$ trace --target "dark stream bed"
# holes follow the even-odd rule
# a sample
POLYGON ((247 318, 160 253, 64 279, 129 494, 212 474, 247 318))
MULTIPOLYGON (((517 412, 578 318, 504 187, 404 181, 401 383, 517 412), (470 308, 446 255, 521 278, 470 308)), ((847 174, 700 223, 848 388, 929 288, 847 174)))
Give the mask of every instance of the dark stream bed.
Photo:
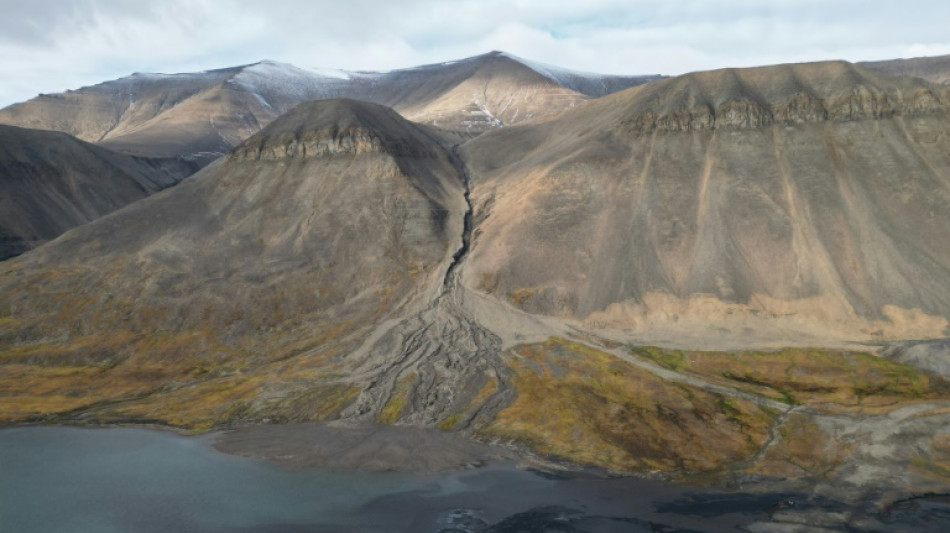
MULTIPOLYGON (((496 462, 477 469, 430 474, 286 469, 269 463, 220 453, 211 448, 208 437, 187 437, 165 432, 132 428, 34 427, 0 429, 0 532, 40 532, 105 533, 116 532, 268 532, 279 533, 328 532, 608 532, 739 531, 749 528, 765 531, 771 516, 785 509, 811 506, 841 514, 835 503, 796 493, 721 492, 647 480, 554 476, 517 468, 513 462, 496 462)), ((950 503, 937 498, 907 503, 875 521, 890 530, 949 531, 950 503)))

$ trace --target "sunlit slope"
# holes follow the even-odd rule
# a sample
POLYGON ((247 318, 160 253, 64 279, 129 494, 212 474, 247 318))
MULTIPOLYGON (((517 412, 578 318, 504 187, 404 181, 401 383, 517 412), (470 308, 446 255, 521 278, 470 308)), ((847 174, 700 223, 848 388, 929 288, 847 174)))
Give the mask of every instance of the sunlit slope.
POLYGON ((471 170, 477 235, 465 273, 467 284, 530 311, 585 320, 595 325, 686 334, 768 338, 774 341, 943 336, 950 311, 950 244, 945 234, 950 224, 950 129, 948 89, 910 78, 894 78, 842 62, 831 62, 697 73, 645 85, 594 101, 550 122, 492 132, 467 143, 462 151, 471 170))

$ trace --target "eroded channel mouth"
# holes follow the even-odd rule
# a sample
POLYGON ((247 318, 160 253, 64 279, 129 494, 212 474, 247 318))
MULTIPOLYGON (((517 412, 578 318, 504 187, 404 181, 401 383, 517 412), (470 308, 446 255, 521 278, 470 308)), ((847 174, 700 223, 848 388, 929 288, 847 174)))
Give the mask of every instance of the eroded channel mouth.
POLYGON ((463 225, 462 240, 460 248, 453 254, 451 262, 446 272, 443 282, 443 286, 448 286, 457 268, 464 258, 469 249, 471 238, 473 214, 473 207, 470 196, 470 179, 465 165, 458 151, 458 145, 454 145, 451 151, 451 159, 461 178, 464 189, 463 195, 466 205, 466 209, 463 219, 463 225))

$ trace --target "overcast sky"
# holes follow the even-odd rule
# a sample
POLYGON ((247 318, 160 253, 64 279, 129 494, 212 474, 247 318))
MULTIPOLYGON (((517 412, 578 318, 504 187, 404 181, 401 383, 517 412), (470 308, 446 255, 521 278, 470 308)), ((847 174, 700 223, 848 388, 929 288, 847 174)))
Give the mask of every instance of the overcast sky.
POLYGON ((868 60, 950 54, 950 3, 945 0, 647 0, 115 0, 0 0, 0 107, 30 98, 41 92, 58 92, 124 76, 134 72, 190 72, 272 59, 307 67, 384 70, 461 58, 501 49, 529 59, 587 71, 626 74, 673 74, 731 66, 747 66, 828 59, 868 60))

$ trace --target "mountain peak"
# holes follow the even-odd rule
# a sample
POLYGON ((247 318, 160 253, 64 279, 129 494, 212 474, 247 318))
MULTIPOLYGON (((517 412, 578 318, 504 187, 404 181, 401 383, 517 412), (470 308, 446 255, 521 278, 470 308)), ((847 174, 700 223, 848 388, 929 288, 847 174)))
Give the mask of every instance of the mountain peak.
POLYGON ((528 71, 549 81, 590 97, 598 97, 652 81, 663 78, 661 75, 608 75, 580 70, 573 70, 542 62, 527 59, 505 51, 494 50, 485 54, 471 58, 482 62, 495 62, 514 66, 524 71, 528 71))
POLYGON ((297 106, 239 145, 232 153, 232 158, 246 160, 320 157, 341 154, 356 154, 372 152, 401 156, 407 155, 424 157, 430 154, 422 148, 431 144, 431 139, 427 142, 414 142, 426 136, 419 126, 403 118, 393 110, 378 104, 343 98, 306 102, 297 106))

